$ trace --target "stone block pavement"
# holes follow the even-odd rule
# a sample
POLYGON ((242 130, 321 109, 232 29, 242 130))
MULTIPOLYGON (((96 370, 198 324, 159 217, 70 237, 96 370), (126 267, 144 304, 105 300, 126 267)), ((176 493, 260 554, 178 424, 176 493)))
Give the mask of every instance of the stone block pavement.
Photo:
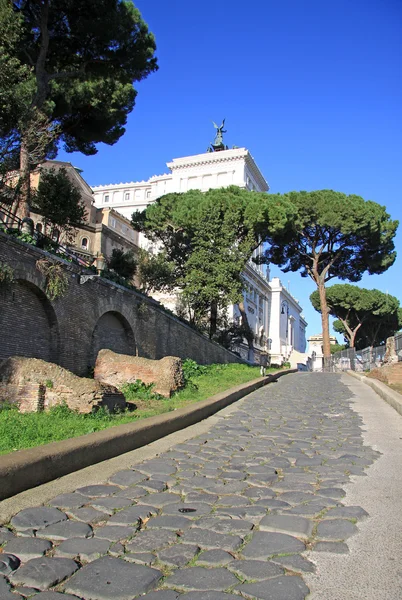
POLYGON ((171 450, 115 474, 102 484, 88 485, 53 498, 47 505, 24 509, 13 516, 8 524, 0 527, 0 600, 18 600, 33 597, 37 600, 132 600, 139 597, 150 600, 302 600, 310 594, 305 579, 317 570, 310 552, 348 554, 348 541, 359 532, 359 522, 369 516, 364 507, 344 505, 345 487, 351 476, 364 476, 368 468, 381 454, 363 443, 362 418, 353 410, 350 391, 337 374, 305 374, 287 375, 276 383, 250 394, 229 415, 219 416, 207 433, 174 446, 171 450))

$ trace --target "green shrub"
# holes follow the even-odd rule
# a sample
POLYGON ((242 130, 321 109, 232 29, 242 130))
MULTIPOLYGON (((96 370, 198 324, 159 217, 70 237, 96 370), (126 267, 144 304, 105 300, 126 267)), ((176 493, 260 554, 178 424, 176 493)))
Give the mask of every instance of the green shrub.
POLYGON ((120 390, 124 395, 127 401, 134 401, 139 399, 144 400, 162 400, 166 398, 160 394, 153 392, 154 383, 146 384, 141 381, 138 378, 135 382, 123 384, 120 390))

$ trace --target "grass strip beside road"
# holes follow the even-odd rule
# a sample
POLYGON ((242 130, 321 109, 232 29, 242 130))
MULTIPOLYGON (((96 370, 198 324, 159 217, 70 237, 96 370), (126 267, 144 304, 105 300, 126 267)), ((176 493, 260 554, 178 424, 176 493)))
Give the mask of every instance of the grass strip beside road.
MULTIPOLYGON (((34 447, 56 441, 63 440, 102 430, 110 427, 132 422, 178 409, 206 399, 218 393, 259 377, 259 368, 241 364, 225 364, 200 367, 200 373, 193 374, 187 381, 186 387, 173 395, 170 399, 156 399, 151 397, 147 398, 136 397, 132 394, 126 394, 127 401, 135 404, 136 409, 132 411, 127 410, 121 413, 113 414, 102 408, 95 413, 89 414, 82 414, 71 410, 65 405, 56 406, 45 412, 33 413, 19 413, 15 407, 4 405, 0 413, 0 454, 5 454, 18 450, 34 447)), ((277 371, 277 369, 267 369, 267 373, 277 371)))

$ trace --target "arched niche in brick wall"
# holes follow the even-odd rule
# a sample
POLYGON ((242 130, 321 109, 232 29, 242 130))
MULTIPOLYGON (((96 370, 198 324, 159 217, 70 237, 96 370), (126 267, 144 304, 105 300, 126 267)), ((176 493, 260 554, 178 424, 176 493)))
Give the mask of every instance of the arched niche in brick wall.
POLYGON ((93 331, 91 343, 91 354, 89 363, 91 367, 95 364, 98 352, 102 349, 108 349, 121 354, 135 355, 136 349, 134 335, 131 326, 125 317, 120 313, 116 311, 108 311, 99 318, 93 331))
POLYGON ((59 362, 59 346, 60 342, 58 322, 56 314, 50 302, 42 290, 32 282, 18 278, 2 292, 0 316, 0 331, 13 332, 6 336, 2 336, 2 342, 0 346, 0 359, 7 358, 11 356, 20 356, 41 359, 55 363, 59 362))

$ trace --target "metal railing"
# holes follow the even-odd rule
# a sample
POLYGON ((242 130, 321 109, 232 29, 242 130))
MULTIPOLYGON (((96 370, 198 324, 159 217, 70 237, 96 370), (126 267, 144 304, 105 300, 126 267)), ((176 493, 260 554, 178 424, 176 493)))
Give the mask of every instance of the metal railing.
POLYGON ((395 341, 395 351, 398 357, 398 361, 402 361, 402 332, 399 332, 401 333, 397 333, 394 337, 395 341))
MULTIPOLYGON (((31 237, 34 241, 34 245, 39 248, 47 251, 57 256, 66 260, 71 260, 81 266, 88 268, 92 266, 92 262, 86 260, 72 249, 61 244, 56 240, 38 231, 34 231, 31 237)), ((21 234, 23 233, 23 220, 16 216, 9 210, 3 206, 0 206, 0 231, 13 235, 14 233, 21 234)), ((24 239, 21 241, 29 241, 24 239)))
POLYGON ((350 370, 358 372, 370 371, 383 365, 386 351, 386 345, 375 347, 369 347, 362 350, 357 350, 353 348, 349 348, 333 354, 330 358, 330 363, 329 370, 335 372, 350 370))

